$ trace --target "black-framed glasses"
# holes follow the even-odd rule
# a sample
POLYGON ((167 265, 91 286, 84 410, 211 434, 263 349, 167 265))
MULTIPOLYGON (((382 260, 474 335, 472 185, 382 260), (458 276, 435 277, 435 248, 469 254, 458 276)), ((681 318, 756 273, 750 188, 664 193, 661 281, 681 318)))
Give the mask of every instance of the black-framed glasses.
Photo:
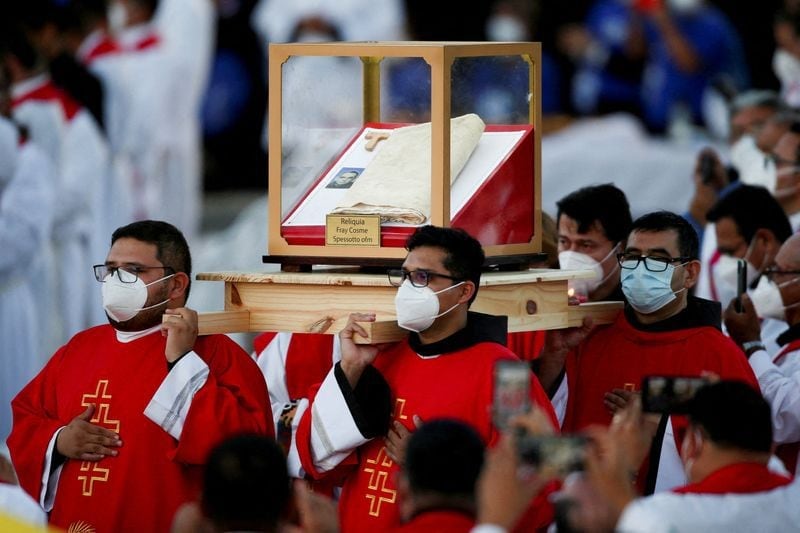
POLYGON ((680 261, 685 263, 693 258, 686 256, 671 257, 667 256, 644 256, 637 254, 624 252, 617 254, 617 259, 621 268, 632 270, 636 268, 640 262, 643 262, 647 270, 653 272, 662 272, 666 270, 669 264, 680 261))
POLYGON ((127 265, 122 267, 110 266, 103 264, 93 266, 94 273, 95 277, 98 282, 104 282, 108 276, 116 273, 122 283, 134 283, 139 279, 139 275, 149 270, 158 269, 165 269, 165 275, 174 274, 175 272, 173 268, 168 266, 147 266, 127 265))
POLYGON ((776 276, 787 275, 800 275, 800 270, 783 270, 779 268, 775 267, 771 267, 764 270, 763 275, 770 279, 776 276))
POLYGON ((779 156, 775 154, 768 154, 766 157, 774 163, 776 167, 781 165, 788 166, 796 166, 798 161, 787 160, 789 159, 784 159, 779 156))
POLYGON ((387 271, 389 281, 393 286, 397 287, 401 286, 405 279, 408 279, 414 287, 426 287, 429 283, 432 277, 441 277, 460 282, 464 280, 459 278, 444 274, 433 272, 426 270, 416 270, 410 271, 403 269, 392 269, 387 271))

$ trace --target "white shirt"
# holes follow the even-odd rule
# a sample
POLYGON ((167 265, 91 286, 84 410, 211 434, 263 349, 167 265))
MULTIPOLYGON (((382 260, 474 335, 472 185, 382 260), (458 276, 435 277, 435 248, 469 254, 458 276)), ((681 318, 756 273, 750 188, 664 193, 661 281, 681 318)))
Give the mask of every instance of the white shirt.
POLYGON ((790 352, 780 359, 777 365, 773 362, 773 358, 764 350, 758 350, 750 356, 749 361, 758 381, 763 395, 771 407, 773 423, 773 440, 777 443, 788 443, 800 441, 800 355, 799 351, 790 352))
POLYGON ((691 494, 659 493, 649 497, 637 499, 625 508, 617 524, 617 533, 657 533, 692 532, 705 533, 770 532, 780 533, 799 530, 800 524, 800 479, 796 479, 791 484, 769 491, 747 494, 691 494))

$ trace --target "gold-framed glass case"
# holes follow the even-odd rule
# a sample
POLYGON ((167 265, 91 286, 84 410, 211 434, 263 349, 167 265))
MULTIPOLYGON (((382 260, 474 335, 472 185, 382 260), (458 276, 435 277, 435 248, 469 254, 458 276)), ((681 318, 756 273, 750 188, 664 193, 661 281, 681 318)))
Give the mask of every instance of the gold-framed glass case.
POLYGON ((541 251, 540 146, 540 43, 406 42, 272 43, 269 50, 269 222, 267 262, 334 264, 403 259, 405 238, 420 224, 462 227, 481 241, 488 257, 536 254, 541 251), (380 216, 378 235, 367 244, 331 239, 331 231, 348 232, 328 217, 337 214, 352 218, 380 216), (413 215, 397 214, 398 207, 390 204, 389 211, 362 208, 375 205, 381 208, 397 200, 404 209, 408 200, 413 215), (419 206, 404 197, 416 197, 419 206))

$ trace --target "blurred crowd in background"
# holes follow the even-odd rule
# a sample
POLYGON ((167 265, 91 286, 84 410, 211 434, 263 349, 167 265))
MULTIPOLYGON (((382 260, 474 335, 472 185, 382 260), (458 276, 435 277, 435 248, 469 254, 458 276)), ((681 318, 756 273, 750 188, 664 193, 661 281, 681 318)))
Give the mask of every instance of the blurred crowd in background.
MULTIPOLYGON (((798 44, 795 23, 797 4, 794 0, 736 3, 706 0, 581 0, 566 3, 537 0, 477 0, 466 10, 457 2, 439 3, 441 14, 432 13, 429 3, 416 0, 346 1, 305 0, 207 0, 209 21, 188 28, 210 47, 207 82, 199 109, 203 143, 203 185, 206 190, 237 189, 262 189, 265 184, 266 150, 262 137, 267 95, 266 51, 269 42, 347 40, 413 40, 502 41, 532 40, 543 43, 542 109, 545 115, 587 116, 623 110, 640 117, 651 132, 664 133, 670 123, 689 117, 694 124, 716 128, 715 135, 722 135, 714 97, 725 99, 749 87, 790 91, 798 44), (662 1, 688 49, 670 41, 669 29, 653 15, 662 1)), ((48 3, 57 8, 93 3, 80 0, 39 0, 27 4, 48 3)), ((33 10, 43 17, 43 8, 33 10)), ((112 6, 127 3, 114 0, 112 6)))

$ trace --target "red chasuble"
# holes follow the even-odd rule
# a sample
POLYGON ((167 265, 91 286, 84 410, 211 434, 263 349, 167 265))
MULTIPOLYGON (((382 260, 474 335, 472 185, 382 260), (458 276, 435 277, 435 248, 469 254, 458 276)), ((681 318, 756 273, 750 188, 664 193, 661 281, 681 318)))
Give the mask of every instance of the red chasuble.
POLYGON ((538 358, 543 347, 546 335, 545 330, 534 330, 536 331, 516 332, 508 333, 507 347, 516 354, 523 360, 528 361, 532 361, 538 358))
POLYGON ((173 516, 179 505, 196 497, 201 487, 202 465, 211 448, 223 438, 238 431, 251 431, 272 435, 271 413, 264 379, 254 361, 234 342, 222 335, 198 337, 194 349, 210 368, 206 381, 192 399, 179 441, 142 413, 168 373, 164 352, 166 340, 159 331, 128 343, 120 343, 112 326, 103 325, 79 333, 57 352, 39 374, 13 400, 14 425, 8 444, 21 484, 35 499, 39 499, 46 450, 53 434, 93 403, 96 409, 92 422, 118 432, 123 443, 118 455, 93 462, 68 459, 63 465, 50 518, 52 524, 71 531, 102 532, 142 531, 155 532, 169 531, 173 516))
POLYGON ((647 375, 682 375, 699 376, 703 370, 715 373, 721 378, 743 380, 759 391, 756 379, 743 353, 730 339, 713 327, 705 326, 662 332, 648 332, 635 329, 621 312, 613 324, 596 328, 582 344, 568 355, 566 365, 569 393, 566 415, 561 431, 567 432, 578 431, 592 424, 609 425, 612 416, 603 404, 604 394, 616 388, 640 391, 643 377, 647 375))
MULTIPOLYGON (((482 342, 461 350, 434 357, 421 357, 404 341, 396 344, 379 354, 374 364, 387 381, 392 391, 395 404, 393 418, 413 430, 413 415, 418 415, 423 421, 445 417, 458 419, 471 425, 490 447, 498 440, 499 434, 492 424, 491 407, 493 399, 493 370, 496 360, 518 358, 502 345, 490 342, 482 342)), ((398 467, 386 454, 383 438, 375 438, 358 448, 358 468, 348 476, 342 490, 339 508, 342 530, 348 533, 384 531, 399 524, 397 485, 398 467)), ((557 424, 552 406, 537 379, 531 373, 531 396, 534 403, 546 411, 556 428, 557 424)), ((310 423, 305 419, 298 432, 299 445, 309 440, 310 423)), ((304 466, 310 472, 314 472, 307 451, 301 451, 304 466)))

